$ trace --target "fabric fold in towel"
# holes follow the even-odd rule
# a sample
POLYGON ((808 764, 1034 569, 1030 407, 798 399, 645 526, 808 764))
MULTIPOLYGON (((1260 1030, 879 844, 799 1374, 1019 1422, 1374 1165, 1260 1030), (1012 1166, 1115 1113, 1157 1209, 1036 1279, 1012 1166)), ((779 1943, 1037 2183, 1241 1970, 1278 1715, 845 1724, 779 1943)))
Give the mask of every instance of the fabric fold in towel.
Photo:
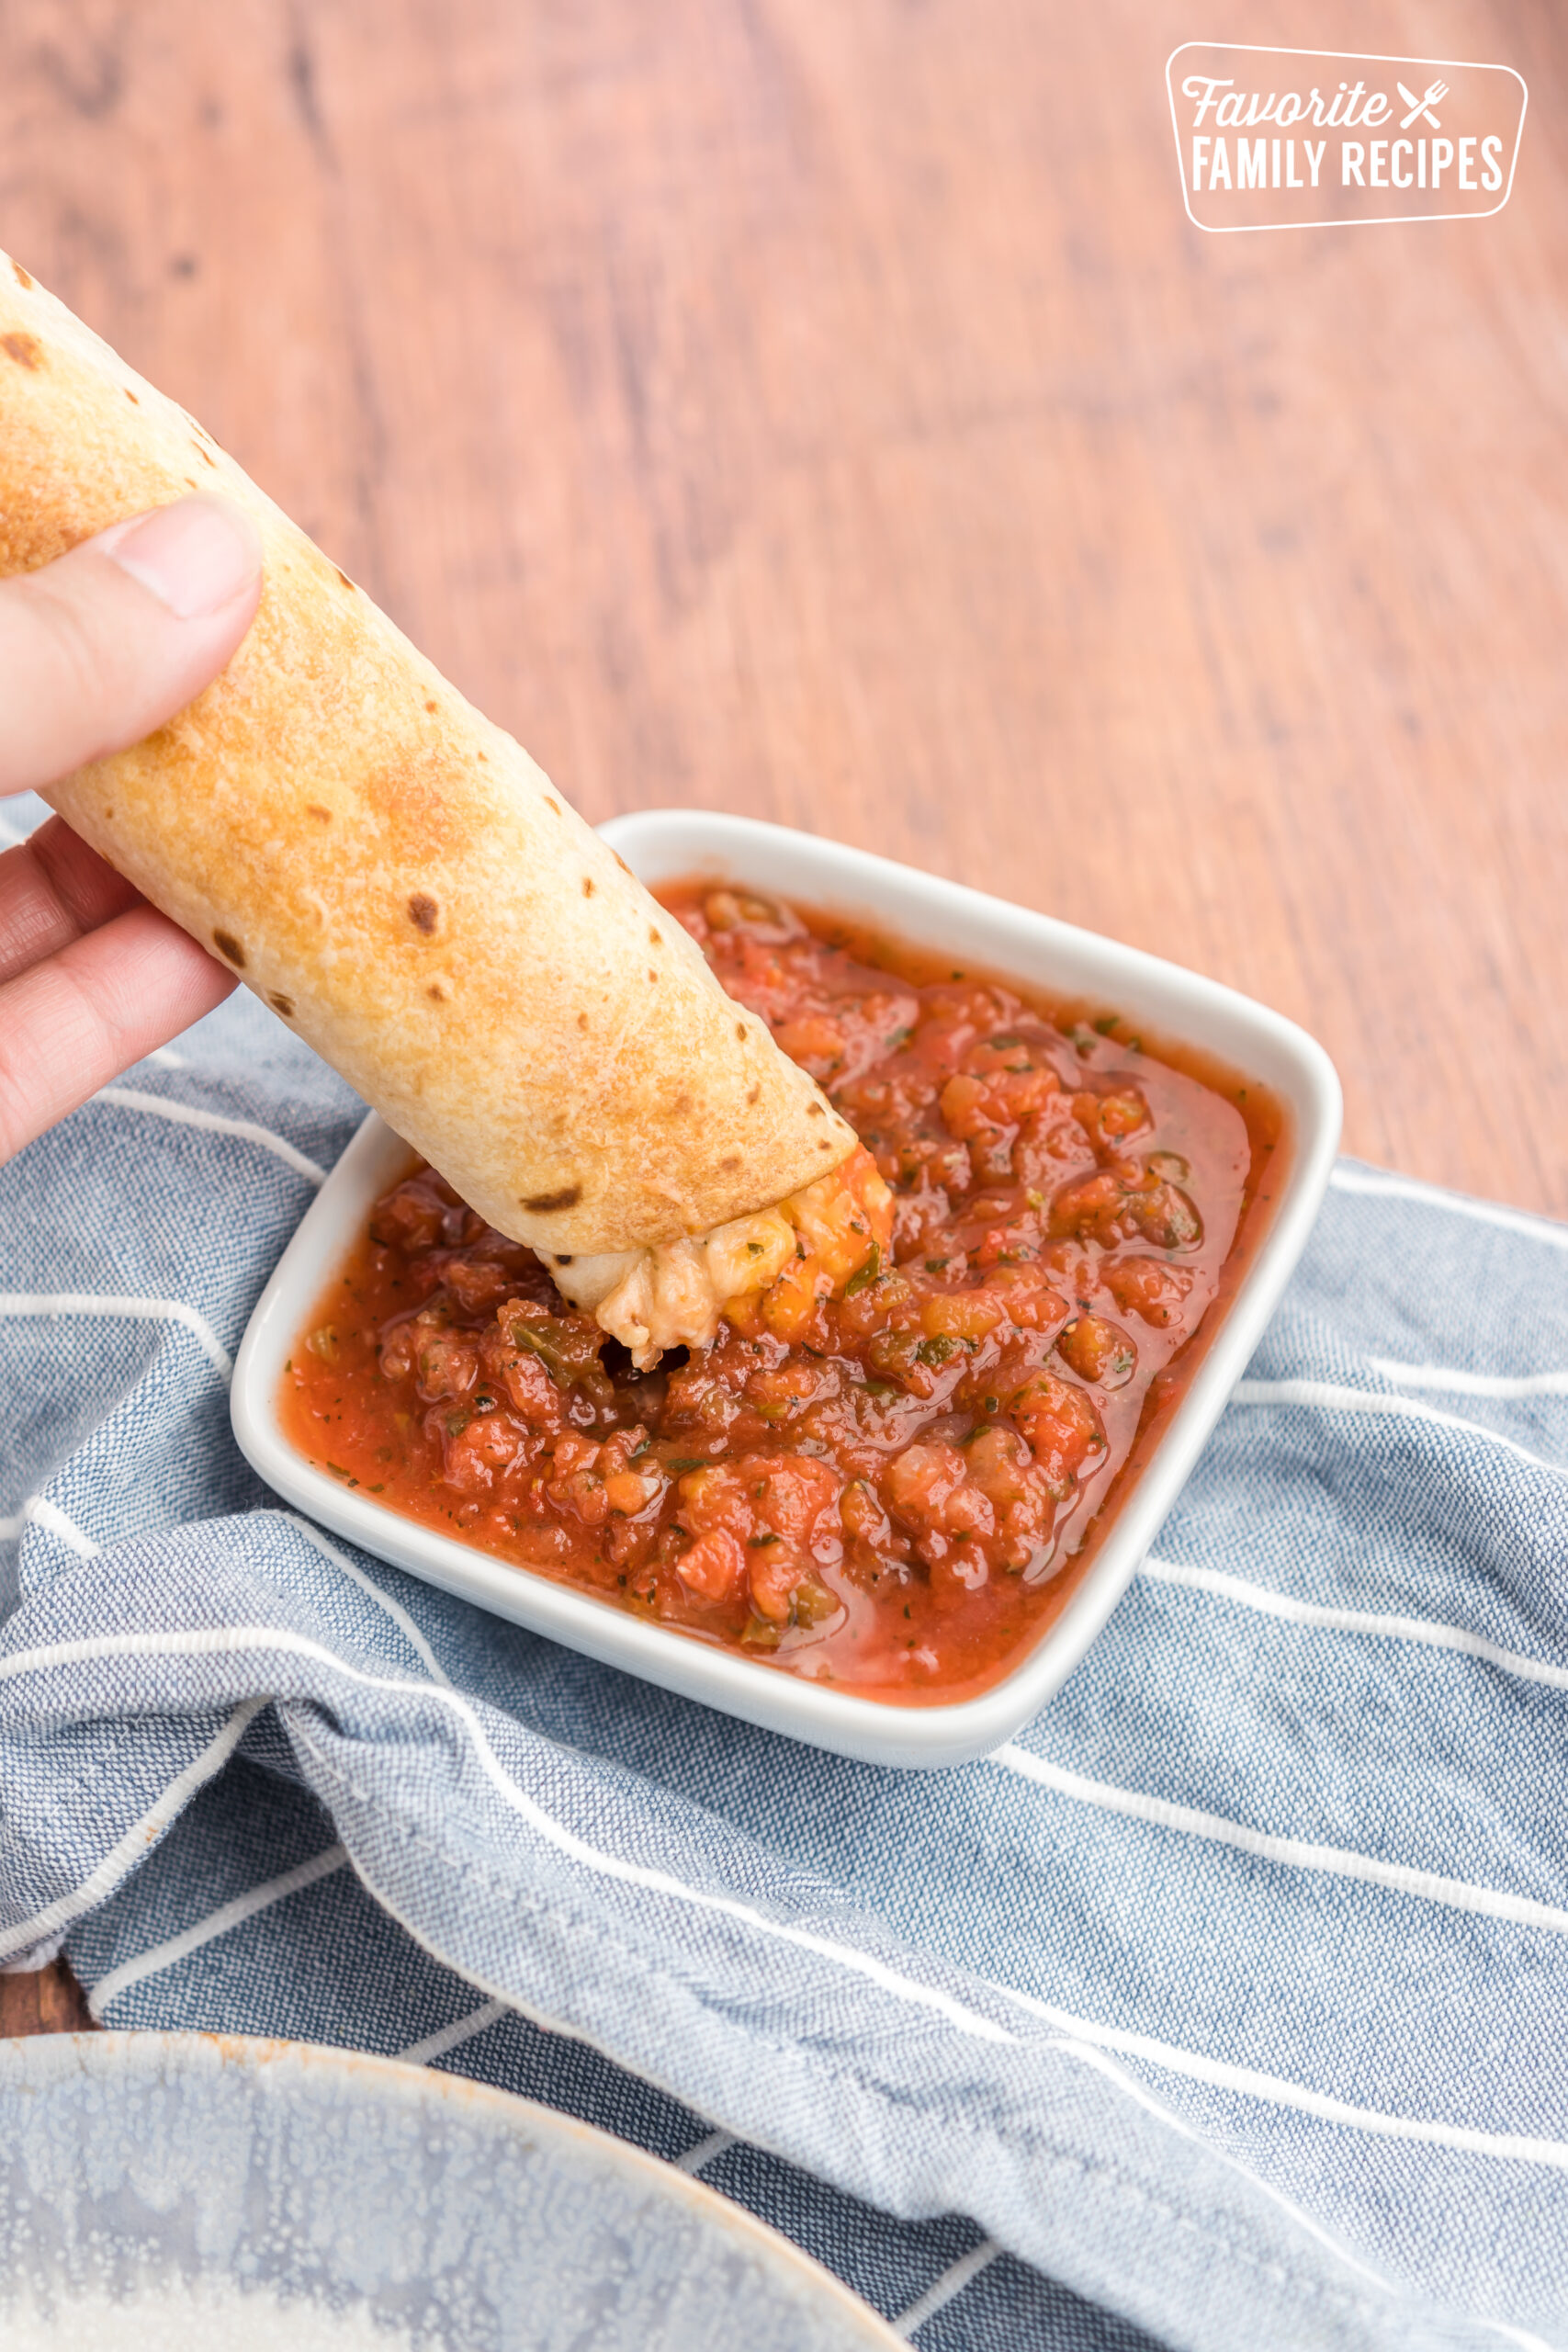
POLYGON ((257 1006, 233 1002, 0 1171, 1 1280, 0 1966, 64 1944, 107 2022, 274 2031, 395 2051, 545 2096, 684 2163, 799 2238, 928 2346, 1568 2345, 1568 1828, 1560 1798, 1568 1701, 1568 1230, 1345 1164, 1285 1305, 1147 1565, 1058 1699, 1007 1750, 965 1770, 914 1776, 825 1757, 671 1698, 449 1599, 308 1525, 259 1486, 229 1436, 225 1372, 264 1278, 359 1115, 349 1092, 257 1006))

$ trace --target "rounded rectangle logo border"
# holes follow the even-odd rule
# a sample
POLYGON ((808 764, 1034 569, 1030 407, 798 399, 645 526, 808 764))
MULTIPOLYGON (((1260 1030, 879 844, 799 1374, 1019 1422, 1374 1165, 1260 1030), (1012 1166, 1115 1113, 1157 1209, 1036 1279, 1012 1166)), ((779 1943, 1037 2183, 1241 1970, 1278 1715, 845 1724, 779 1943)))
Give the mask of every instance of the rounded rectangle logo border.
POLYGON ((1493 62, 1436 59, 1380 52, 1352 52, 1228 40, 1193 40, 1179 43, 1167 58, 1165 74, 1184 209, 1190 223, 1206 234, 1254 233, 1310 229, 1343 229, 1376 225, 1410 226, 1446 220, 1480 220, 1494 218, 1506 206, 1512 192, 1529 102, 1528 84, 1515 67, 1493 62), (1506 74, 1517 83, 1522 96, 1506 183, 1498 203, 1483 211, 1419 212, 1225 223, 1201 220, 1192 210, 1172 67, 1187 51, 1219 50, 1239 54, 1327 59, 1351 64, 1370 62, 1506 74))

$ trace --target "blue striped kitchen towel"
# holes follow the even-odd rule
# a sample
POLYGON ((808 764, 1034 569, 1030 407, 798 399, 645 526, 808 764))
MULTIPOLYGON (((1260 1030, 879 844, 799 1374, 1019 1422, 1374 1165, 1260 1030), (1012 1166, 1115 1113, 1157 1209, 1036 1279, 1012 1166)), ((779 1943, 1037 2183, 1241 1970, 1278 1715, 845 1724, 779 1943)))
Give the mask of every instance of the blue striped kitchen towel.
POLYGON ((224 1380, 253 1302, 359 1105, 269 1014, 243 998, 99 1096, 0 1175, 0 1960, 64 1946, 107 2022, 272 2032, 394 2052, 509 2086, 610 2126, 749 2204, 832 2267, 926 2349, 1568 2346, 1568 1229, 1344 1164, 1299 1276, 1179 1505, 1101 1639, 1043 1714, 996 1758, 930 1777, 832 1759, 705 1712, 491 1619, 324 1536, 262 1488, 231 1442, 224 1380))

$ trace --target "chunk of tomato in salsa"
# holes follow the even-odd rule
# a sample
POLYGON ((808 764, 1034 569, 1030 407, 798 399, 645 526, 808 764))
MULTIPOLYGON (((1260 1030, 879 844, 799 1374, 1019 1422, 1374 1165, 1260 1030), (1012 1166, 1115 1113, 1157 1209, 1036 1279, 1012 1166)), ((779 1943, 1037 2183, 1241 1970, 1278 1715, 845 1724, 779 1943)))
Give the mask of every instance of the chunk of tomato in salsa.
POLYGON ((400 1511, 692 1634, 868 1694, 916 1702, 983 1688, 1011 1666, 1066 1598, 1071 1560, 1147 1416, 1168 1405, 1273 1144, 1272 1113, 1255 1091, 1250 1108, 1100 1023, 1056 1018, 1013 989, 746 892, 690 886, 663 894, 726 986, 819 1081, 862 1136, 862 1149, 812 1193, 793 1259, 769 1285, 732 1301, 714 1343, 637 1374, 622 1349, 561 1297, 534 1254, 488 1227, 429 1167, 418 1166, 385 1196, 289 1364, 284 1413, 301 1449, 400 1511))

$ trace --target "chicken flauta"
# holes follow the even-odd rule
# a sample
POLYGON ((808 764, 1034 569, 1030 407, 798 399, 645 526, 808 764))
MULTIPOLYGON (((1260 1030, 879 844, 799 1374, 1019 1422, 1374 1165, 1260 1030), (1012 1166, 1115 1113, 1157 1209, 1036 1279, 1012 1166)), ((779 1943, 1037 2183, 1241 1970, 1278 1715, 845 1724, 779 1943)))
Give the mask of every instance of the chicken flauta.
POLYGON ((575 1257, 543 1257, 559 1291, 628 1350, 638 1370, 649 1369, 668 1348, 708 1345, 726 1313, 744 1329, 765 1329, 790 1344, 803 1339, 821 1301, 842 1294, 860 1276, 873 1277, 888 1260, 894 1202, 869 1153, 861 1146, 829 1173, 773 1206, 725 1224, 704 1237, 682 1238, 652 1248, 575 1257))

